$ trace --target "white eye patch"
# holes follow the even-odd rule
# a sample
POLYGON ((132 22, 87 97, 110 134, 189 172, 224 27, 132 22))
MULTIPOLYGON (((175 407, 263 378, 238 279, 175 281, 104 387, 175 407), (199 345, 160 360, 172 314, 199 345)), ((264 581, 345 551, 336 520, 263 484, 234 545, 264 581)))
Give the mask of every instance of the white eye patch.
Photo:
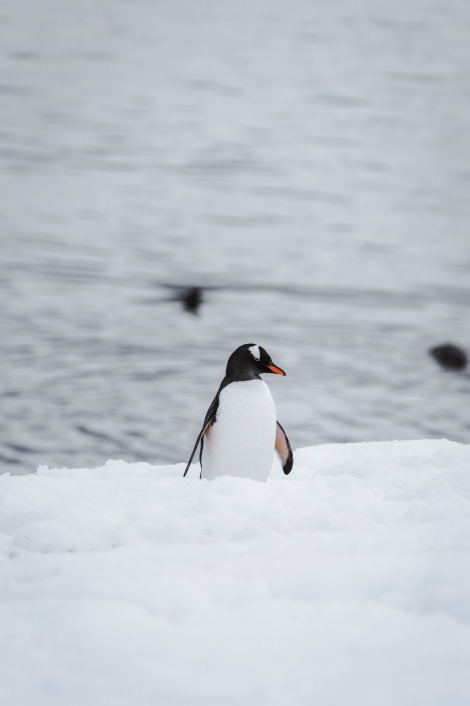
POLYGON ((253 357, 256 361, 259 361, 261 356, 260 352, 259 347, 258 345, 253 345, 251 346, 250 346, 248 350, 249 350, 253 357))

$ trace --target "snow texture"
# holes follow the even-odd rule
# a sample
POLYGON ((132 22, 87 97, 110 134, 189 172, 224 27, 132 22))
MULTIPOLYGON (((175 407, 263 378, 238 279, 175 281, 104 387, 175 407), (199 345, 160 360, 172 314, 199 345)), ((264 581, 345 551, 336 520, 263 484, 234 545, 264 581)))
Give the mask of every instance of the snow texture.
POLYGON ((183 480, 184 464, 161 467, 115 460, 95 469, 39 469, 35 475, 0 476, 0 622, 1 628, 0 703, 10 706, 51 706, 260 705, 462 706, 468 704, 470 680, 470 445, 436 440, 330 445, 298 449, 292 474, 285 478, 277 465, 266 483, 224 476, 209 482, 197 478, 196 468, 183 480))

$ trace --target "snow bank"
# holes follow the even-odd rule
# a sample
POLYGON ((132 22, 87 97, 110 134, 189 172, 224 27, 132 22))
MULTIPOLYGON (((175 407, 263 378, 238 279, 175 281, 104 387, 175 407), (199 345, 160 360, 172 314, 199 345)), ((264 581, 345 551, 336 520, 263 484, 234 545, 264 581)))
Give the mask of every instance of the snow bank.
POLYGON ((420 706, 468 704, 470 651, 470 447, 443 440, 318 446, 298 450, 292 475, 275 474, 266 484, 226 477, 210 482, 183 476, 184 464, 162 467, 111 460, 98 469, 39 469, 35 475, 0 477, 0 614, 2 657, 0 664, 0 703, 10 706, 86 706, 255 705, 301 705, 420 706))

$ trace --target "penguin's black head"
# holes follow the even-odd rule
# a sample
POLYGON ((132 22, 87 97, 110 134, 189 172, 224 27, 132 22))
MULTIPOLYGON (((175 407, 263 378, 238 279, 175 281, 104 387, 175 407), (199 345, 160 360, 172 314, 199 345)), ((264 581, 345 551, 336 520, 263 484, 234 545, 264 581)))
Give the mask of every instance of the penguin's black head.
POLYGON ((252 343, 248 343, 241 346, 234 351, 228 359, 226 373, 232 380, 244 380, 258 377, 264 373, 273 373, 281 375, 287 374, 282 369, 275 365, 266 350, 262 347, 252 343))

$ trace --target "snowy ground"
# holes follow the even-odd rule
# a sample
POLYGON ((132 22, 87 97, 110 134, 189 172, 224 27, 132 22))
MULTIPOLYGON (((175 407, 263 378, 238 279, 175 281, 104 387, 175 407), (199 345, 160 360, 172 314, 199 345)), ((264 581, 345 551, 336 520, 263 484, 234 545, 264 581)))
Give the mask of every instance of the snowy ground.
POLYGON ((0 476, 1 623, 0 704, 26 706, 228 704, 419 706, 468 704, 470 680, 470 446, 435 440, 317 446, 297 450, 295 471, 286 479, 276 469, 267 484, 226 477, 207 483, 195 475, 182 479, 183 465, 160 467, 114 460, 96 469, 39 469, 36 475, 0 476))

